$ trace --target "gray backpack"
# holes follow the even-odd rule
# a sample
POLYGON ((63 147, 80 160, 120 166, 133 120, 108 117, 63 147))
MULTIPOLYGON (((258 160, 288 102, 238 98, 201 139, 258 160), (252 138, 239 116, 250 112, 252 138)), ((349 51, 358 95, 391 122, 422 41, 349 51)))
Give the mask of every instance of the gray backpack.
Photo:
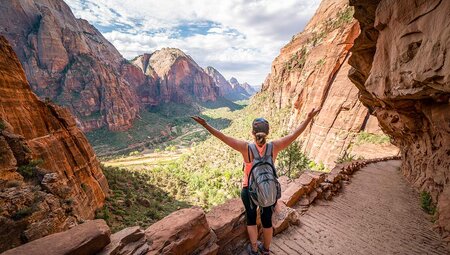
POLYGON ((248 188, 250 197, 253 202, 257 205, 261 207, 266 207, 273 206, 281 196, 281 187, 279 182, 278 182, 273 160, 272 155, 273 147, 272 143, 267 143, 265 153, 263 157, 261 157, 257 149, 255 144, 251 143, 253 144, 249 144, 249 149, 253 156, 252 167, 249 174, 248 178, 248 188))

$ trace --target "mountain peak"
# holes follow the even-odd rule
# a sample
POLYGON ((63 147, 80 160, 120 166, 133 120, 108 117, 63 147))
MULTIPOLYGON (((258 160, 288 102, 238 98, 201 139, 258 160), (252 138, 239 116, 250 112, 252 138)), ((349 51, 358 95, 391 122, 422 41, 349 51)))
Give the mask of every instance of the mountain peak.
POLYGON ((240 85, 239 84, 238 80, 234 77, 231 77, 229 81, 232 85, 236 85, 236 84, 240 85))

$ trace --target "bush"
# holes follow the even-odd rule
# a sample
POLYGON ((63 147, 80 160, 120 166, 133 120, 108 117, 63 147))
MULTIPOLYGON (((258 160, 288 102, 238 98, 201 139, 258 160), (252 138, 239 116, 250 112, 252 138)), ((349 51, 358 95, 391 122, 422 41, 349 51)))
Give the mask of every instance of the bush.
POLYGON ((422 209, 429 214, 434 215, 436 211, 436 208, 432 201, 432 197, 431 196, 428 192, 424 191, 422 191, 420 195, 421 205, 422 209))
POLYGON ((16 180, 13 180, 6 182, 5 186, 7 187, 5 188, 17 187, 21 185, 21 182, 20 182, 16 180))
POLYGON ((33 208, 31 207, 27 207, 23 208, 14 213, 11 217, 14 220, 19 220, 31 215, 33 212, 33 208))
POLYGON ((314 171, 326 172, 330 172, 330 170, 326 167, 322 161, 317 164, 316 162, 312 161, 308 165, 310 169, 314 171))
POLYGON ((36 170, 37 166, 43 163, 43 160, 41 159, 34 159, 29 162, 29 163, 25 165, 19 166, 18 170, 21 175, 25 178, 30 179, 36 177, 36 170))
POLYGON ((129 156, 135 156, 140 154, 140 152, 136 150, 137 151, 133 151, 129 153, 129 156))
POLYGON ((358 132, 356 144, 357 143, 358 144, 368 143, 373 144, 386 144, 390 143, 390 139, 387 135, 383 134, 375 134, 369 133, 365 131, 363 131, 359 133, 358 132))
POLYGON ((105 206, 101 209, 96 211, 96 212, 95 218, 98 219, 103 219, 108 222, 108 221, 110 218, 110 213, 108 208, 106 207, 108 206, 105 206))
POLYGON ((344 152, 340 157, 339 155, 338 159, 334 162, 338 164, 341 163, 350 162, 354 160, 356 160, 356 155, 350 154, 349 152, 345 151, 344 152))
POLYGON ((0 131, 4 130, 6 127, 6 125, 4 121, 0 119, 0 131))
POLYGON ((308 158, 301 150, 302 144, 297 141, 295 141, 284 150, 279 153, 278 158, 279 166, 279 170, 280 168, 282 173, 290 178, 295 178, 299 176, 301 172, 307 169, 308 165, 310 161, 308 158))

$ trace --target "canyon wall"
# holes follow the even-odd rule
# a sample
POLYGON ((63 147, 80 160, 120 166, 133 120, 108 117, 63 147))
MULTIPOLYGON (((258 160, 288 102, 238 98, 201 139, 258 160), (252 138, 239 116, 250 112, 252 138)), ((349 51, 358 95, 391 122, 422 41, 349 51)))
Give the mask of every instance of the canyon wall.
POLYGON ((450 229, 450 65, 448 54, 450 47, 450 1, 432 0, 428 1, 384 0, 382 1, 349 1, 356 7, 355 18, 360 22, 362 32, 355 42, 349 63, 354 67, 348 75, 361 93, 360 99, 377 118, 383 131, 391 136, 393 143, 400 148, 403 160, 402 171, 406 178, 421 191, 429 192, 433 200, 437 205, 437 222, 443 232, 447 232, 447 241, 450 241, 448 234, 450 229))
POLYGON ((350 67, 347 61, 350 55, 349 50, 359 33, 359 25, 353 18, 353 8, 348 6, 347 0, 334 1, 330 0, 324 0, 303 32, 295 35, 289 43, 281 49, 280 55, 273 61, 271 72, 264 83, 262 88, 269 110, 276 114, 281 110, 288 111, 288 117, 284 126, 288 126, 291 130, 297 127, 311 109, 321 107, 322 109, 310 127, 299 137, 303 143, 303 149, 309 157, 318 163, 322 162, 328 167, 332 167, 337 158, 344 154, 349 148, 356 134, 362 130, 375 130, 377 123, 369 116, 367 108, 358 100, 358 89, 353 86, 347 76, 350 67))
POLYGON ((170 101, 189 104, 194 100, 207 101, 215 101, 219 95, 219 89, 213 80, 191 57, 180 50, 175 48, 164 48, 149 54, 144 54, 137 57, 130 62, 140 68, 145 75, 157 79, 159 84, 158 89, 158 100, 166 103, 170 101))
POLYGON ((0 8, 0 33, 10 41, 21 62, 32 89, 43 99, 47 98, 57 104, 67 106, 73 114, 77 116, 80 125, 85 131, 105 126, 112 130, 123 130, 129 128, 139 109, 137 97, 133 87, 139 84, 130 84, 125 78, 123 73, 127 74, 127 70, 135 68, 124 59, 111 43, 106 40, 97 29, 84 20, 75 18, 69 7, 61 0, 53 1, 39 0, 37 1, 5 1, 0 8))
MULTIPOLYGON (((140 69, 122 57, 115 47, 103 37, 99 31, 85 20, 75 18, 69 7, 61 0, 38 0, 34 1, 4 1, 0 7, 0 33, 8 39, 19 57, 33 91, 41 98, 65 106, 77 117, 78 125, 85 131, 105 127, 113 131, 122 131, 131 127, 140 110, 148 105, 154 105, 171 100, 182 104, 189 100, 185 98, 190 96, 202 101, 215 99, 218 93, 206 73, 200 74, 185 61, 179 60, 174 62, 169 73, 157 76, 144 74, 140 69), (193 79, 180 80, 179 73, 193 71, 191 75, 193 79), (179 93, 179 87, 180 83, 184 84, 185 90, 188 94, 179 93)), ((168 57, 167 53, 159 59, 166 64, 172 59, 163 60, 162 57, 168 57)))
POLYGON ((109 188, 92 148, 68 111, 49 102, 40 101, 30 88, 21 65, 15 53, 4 37, 0 35, 0 198, 0 251, 4 250, 47 235, 64 230, 94 216, 95 210, 102 207, 109 188))
POLYGON ((249 99, 253 95, 256 93, 256 90, 247 83, 240 84, 237 79, 233 77, 228 82, 224 77, 219 71, 209 65, 205 70, 208 75, 211 76, 214 81, 219 88, 220 95, 232 101, 243 100, 249 99))

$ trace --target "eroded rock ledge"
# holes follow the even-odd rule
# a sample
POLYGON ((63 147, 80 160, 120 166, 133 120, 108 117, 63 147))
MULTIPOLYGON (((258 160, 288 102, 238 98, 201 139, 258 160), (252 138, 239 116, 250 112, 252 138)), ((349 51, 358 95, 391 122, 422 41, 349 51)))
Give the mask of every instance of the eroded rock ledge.
POLYGON ((348 76, 360 91, 360 99, 370 110, 371 114, 376 116, 383 131, 391 137, 394 144, 400 148, 403 160, 402 173, 418 190, 430 193, 433 200, 437 205, 437 223, 445 238, 450 241, 450 100, 450 61, 448 55, 450 48, 450 1, 432 0, 428 1, 388 0, 350 0, 350 4, 356 8, 354 16, 360 23, 361 33, 355 41, 349 62, 353 67, 348 76))
POLYGON ((68 111, 51 103, 40 101, 30 88, 21 65, 16 55, 4 37, 0 35, 0 222, 0 252, 50 234, 66 230, 85 220, 94 218, 95 210, 103 206, 105 197, 109 190, 107 181, 100 168, 99 163, 92 148, 68 111))

